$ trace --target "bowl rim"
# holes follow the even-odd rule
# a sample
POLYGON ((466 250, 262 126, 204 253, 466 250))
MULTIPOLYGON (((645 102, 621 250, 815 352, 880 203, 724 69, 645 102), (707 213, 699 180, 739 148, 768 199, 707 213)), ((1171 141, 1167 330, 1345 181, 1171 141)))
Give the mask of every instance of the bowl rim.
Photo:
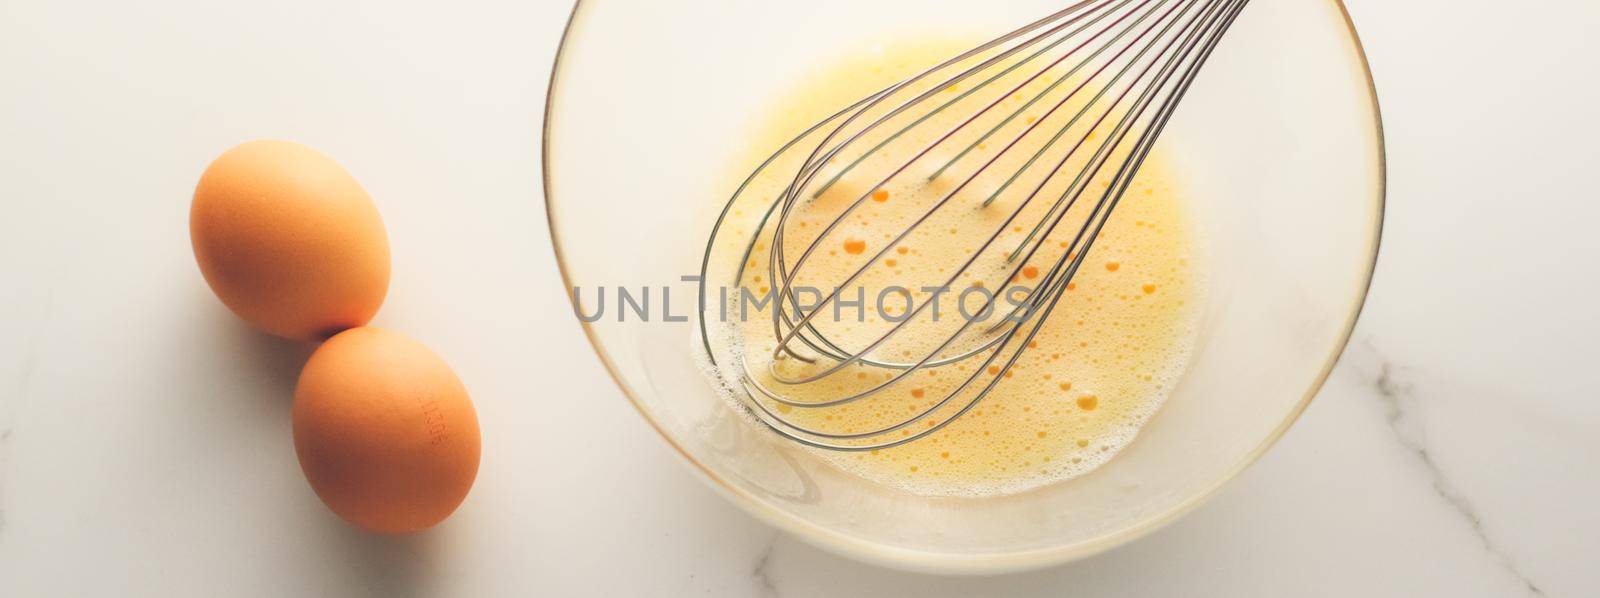
MULTIPOLYGON (((1361 67, 1373 116, 1377 163, 1374 226, 1368 264, 1340 338, 1334 343, 1323 367, 1285 419, 1229 471, 1184 501, 1133 526, 1070 544, 1001 554, 969 554, 929 551, 884 545, 819 525, 776 507, 727 481, 695 458, 662 428, 623 377, 588 322, 578 321, 582 331, 610 377, 649 426, 708 484, 727 500, 763 522, 832 552, 878 565, 915 572, 975 575, 997 574, 1040 569, 1090 557, 1137 540, 1181 518, 1216 495, 1276 444, 1301 415, 1320 391, 1348 345, 1370 293, 1382 244, 1388 193, 1387 142, 1379 97, 1368 54, 1344 0, 1327 0, 1336 6, 1353 44, 1354 57, 1361 67)), ((574 0, 551 68, 540 132, 540 168, 544 207, 551 245, 564 288, 571 288, 573 284, 555 222, 551 165, 552 125, 564 60, 576 26, 594 0, 574 0)))

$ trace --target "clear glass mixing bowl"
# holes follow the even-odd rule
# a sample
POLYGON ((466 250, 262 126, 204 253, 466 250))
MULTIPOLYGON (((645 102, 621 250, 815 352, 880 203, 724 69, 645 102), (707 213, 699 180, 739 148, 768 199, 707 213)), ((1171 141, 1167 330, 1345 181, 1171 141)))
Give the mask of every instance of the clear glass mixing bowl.
POLYGON ((1334 0, 1273 0, 1252 3, 1218 50, 1163 139, 1190 192, 1211 263, 1209 298, 1193 363, 1163 408, 1124 452, 1091 474, 1021 494, 988 498, 928 498, 889 488, 835 470, 811 453, 749 423, 718 397, 697 365, 694 319, 695 286, 679 277, 693 274, 714 212, 730 192, 729 164, 746 163, 750 128, 794 76, 874 37, 924 33, 999 34, 1063 6, 1063 0, 896 0, 724 1, 580 0, 553 71, 544 135, 546 201, 554 245, 569 292, 577 286, 584 314, 594 314, 600 287, 605 289, 605 318, 584 324, 588 336, 619 385, 660 435, 730 499, 757 516, 812 543, 862 559, 914 570, 975 573, 1027 569, 1091 555, 1148 533, 1194 507, 1261 455, 1304 409, 1341 353, 1365 296, 1378 250, 1384 199, 1384 158, 1379 114, 1364 56, 1342 5, 1334 0), (649 322, 617 309, 617 286, 651 293, 649 322))

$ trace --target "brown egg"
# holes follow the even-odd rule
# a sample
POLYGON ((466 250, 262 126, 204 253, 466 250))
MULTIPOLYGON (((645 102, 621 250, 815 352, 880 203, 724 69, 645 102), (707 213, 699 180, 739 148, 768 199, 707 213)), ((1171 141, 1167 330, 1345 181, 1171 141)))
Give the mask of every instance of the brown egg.
POLYGON ((385 230, 379 213, 362 186, 332 159, 306 146, 284 141, 261 140, 244 143, 223 153, 203 173, 195 191, 190 214, 191 241, 201 271, 211 288, 229 309, 259 329, 286 338, 316 340, 369 321, 381 306, 387 291, 390 274, 390 254, 385 230))
POLYGON ((296 387, 292 412, 294 443, 301 467, 314 491, 331 510, 354 525, 381 533, 409 533, 429 528, 449 516, 467 495, 476 476, 480 455, 480 436, 475 410, 462 383, 443 360, 418 342, 398 333, 371 327, 359 327, 335 335, 316 350, 303 369, 296 387))

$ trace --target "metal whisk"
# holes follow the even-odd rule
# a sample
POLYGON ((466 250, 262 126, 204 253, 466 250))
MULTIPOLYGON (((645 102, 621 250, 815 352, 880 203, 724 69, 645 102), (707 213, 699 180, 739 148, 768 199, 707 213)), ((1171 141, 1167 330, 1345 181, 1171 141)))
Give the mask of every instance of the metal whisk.
MULTIPOLYGON (((1087 0, 1058 11, 870 95, 817 123, 782 147, 751 174, 720 214, 702 260, 700 325, 705 348, 718 367, 732 370, 749 412, 779 434, 809 446, 850 452, 881 449, 924 439, 970 411, 995 389, 1034 342, 1200 70, 1249 0, 1087 0), (718 356, 712 345, 710 293, 716 253, 745 233, 736 267, 728 269, 734 287, 763 279, 770 284, 771 349, 748 347, 718 356), (936 367, 956 370, 958 382, 919 408, 920 400, 886 423, 863 430, 832 430, 797 415, 868 400, 894 400, 884 392, 936 367), (981 244, 948 250, 952 267, 928 268, 934 286, 901 284, 887 267, 908 242, 943 245, 958 228, 980 231, 981 244), (939 319, 939 307, 949 305, 951 286, 968 277, 977 288, 990 278, 1006 284, 1022 280, 1025 269, 1032 285, 1009 297, 986 292, 978 312, 993 314, 1002 297, 1010 304, 1000 318, 939 319), (880 308, 889 289, 904 299, 905 309, 874 323, 838 321, 851 289, 876 286, 880 308), (892 188, 921 190, 922 202, 871 222, 867 214, 892 188), (754 180, 778 176, 788 183, 776 198, 749 197, 754 180), (815 302, 800 298, 807 288, 818 289, 815 302), (767 367, 751 369, 751 358, 760 356, 767 367), (933 293, 919 301, 911 289, 933 293), (748 225, 737 222, 751 205, 748 225), (821 399, 815 388, 836 390, 821 399)), ((966 317, 964 292, 958 306, 966 317)))

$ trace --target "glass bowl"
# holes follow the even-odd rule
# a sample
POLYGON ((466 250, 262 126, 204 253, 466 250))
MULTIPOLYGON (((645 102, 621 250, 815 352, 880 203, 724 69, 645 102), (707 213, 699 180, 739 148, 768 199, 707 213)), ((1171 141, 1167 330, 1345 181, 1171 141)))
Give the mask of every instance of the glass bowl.
POLYGON ((1380 116, 1364 55, 1342 4, 1333 0, 1281 0, 1252 3, 1223 42, 1162 140, 1185 183, 1211 261, 1208 297, 1190 367, 1161 410, 1121 454, 1092 473, 1024 493, 984 498, 924 497, 876 484, 830 467, 816 455, 750 423, 717 395, 696 359, 695 284, 682 278, 694 274, 714 215, 730 192, 730 165, 749 162, 750 130, 792 78, 878 36, 919 34, 996 35, 1061 7, 1061 0, 1017 0, 1001 3, 960 0, 814 0, 804 3, 707 1, 581 0, 574 10, 553 72, 544 131, 544 178, 549 222, 559 266, 583 316, 604 315, 583 325, 598 355, 646 421, 717 489, 755 516, 814 544, 852 557, 906 569, 951 573, 993 573, 1046 566, 1104 551, 1169 523, 1217 491, 1275 442, 1314 396, 1340 354, 1363 303, 1376 259, 1383 215, 1384 163, 1380 116), (618 306, 617 288, 649 299, 646 317, 618 306))

